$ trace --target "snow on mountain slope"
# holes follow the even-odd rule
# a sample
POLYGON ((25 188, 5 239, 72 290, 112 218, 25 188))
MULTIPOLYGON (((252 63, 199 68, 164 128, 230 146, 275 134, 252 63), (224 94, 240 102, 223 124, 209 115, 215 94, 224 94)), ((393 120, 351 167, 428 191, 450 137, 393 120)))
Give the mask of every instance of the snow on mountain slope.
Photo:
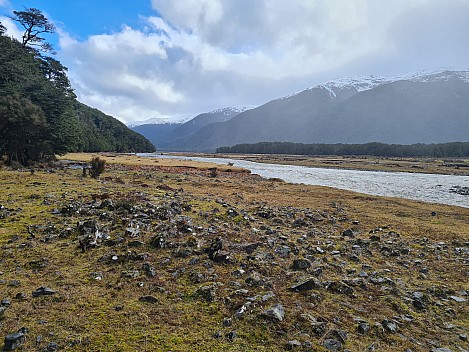
POLYGON ((191 117, 183 116, 175 116, 171 117, 165 117, 151 118, 146 120, 138 121, 134 121, 126 124, 130 128, 136 127, 142 125, 150 124, 154 125, 167 124, 181 124, 191 120, 191 117))
MULTIPOLYGON (((358 77, 351 77, 341 78, 325 82, 307 89, 306 90, 318 89, 323 89, 328 91, 332 98, 335 98, 338 92, 345 89, 355 89, 359 92, 369 90, 381 85, 403 80, 406 80, 414 82, 432 82, 447 81, 455 78, 463 81, 469 84, 469 71, 454 71, 443 68, 436 70, 423 70, 423 71, 407 73, 394 76, 384 77, 373 76, 373 75, 358 77)), ((283 98, 289 98, 297 93, 283 98)))

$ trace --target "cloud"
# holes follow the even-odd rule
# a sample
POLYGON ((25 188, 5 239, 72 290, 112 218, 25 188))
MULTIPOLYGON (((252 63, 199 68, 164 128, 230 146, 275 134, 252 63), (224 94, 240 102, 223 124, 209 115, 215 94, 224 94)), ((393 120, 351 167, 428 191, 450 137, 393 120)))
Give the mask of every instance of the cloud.
POLYGON ((0 16, 0 22, 6 27, 8 35, 20 41, 22 40, 23 32, 19 30, 15 23, 11 18, 3 16, 0 16))
POLYGON ((80 42, 61 32, 61 58, 70 68, 71 77, 80 99, 128 122, 154 117, 181 114, 192 114, 232 105, 258 105, 274 98, 289 94, 325 80, 345 75, 399 73, 416 69, 458 64, 467 59, 469 52, 464 36, 468 31, 468 3, 464 0, 448 0, 443 3, 430 0, 396 0, 384 3, 373 0, 294 0, 290 1, 270 0, 152 0, 152 5, 160 16, 144 17, 145 26, 139 29, 123 26, 119 33, 95 35, 80 42))
POLYGON ((10 5, 9 1, 7 0, 0 0, 0 7, 6 7, 10 5))

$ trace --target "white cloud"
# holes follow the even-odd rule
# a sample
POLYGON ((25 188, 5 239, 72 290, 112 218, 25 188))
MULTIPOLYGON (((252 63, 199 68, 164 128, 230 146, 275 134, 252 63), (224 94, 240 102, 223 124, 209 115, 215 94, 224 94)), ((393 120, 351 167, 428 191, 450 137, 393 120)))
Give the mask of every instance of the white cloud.
POLYGON ((7 0, 0 0, 0 7, 5 7, 10 5, 9 1, 7 0))
POLYGON ((0 21, 7 29, 7 34, 12 37, 20 41, 22 40, 23 32, 19 30, 14 21, 8 17, 2 16, 0 16, 0 21))
POLYGON ((466 0, 450 0, 443 2, 428 0, 394 0, 390 2, 370 0, 210 0, 152 0, 152 4, 161 16, 146 18, 146 27, 140 30, 124 26, 119 33, 92 36, 82 43, 61 32, 61 57, 68 66, 79 97, 84 101, 126 121, 138 120, 170 114, 191 114, 229 105, 260 104, 272 99, 338 76, 368 73, 405 72, 446 62, 450 65, 466 62, 469 51, 467 42, 463 37, 468 31, 467 19, 469 5, 466 0))

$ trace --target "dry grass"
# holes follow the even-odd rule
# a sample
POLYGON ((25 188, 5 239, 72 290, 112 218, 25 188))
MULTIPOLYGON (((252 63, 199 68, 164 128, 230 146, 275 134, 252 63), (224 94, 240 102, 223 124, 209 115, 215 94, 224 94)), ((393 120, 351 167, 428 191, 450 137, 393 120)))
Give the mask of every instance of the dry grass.
POLYGON ((248 172, 248 170, 234 166, 200 162, 174 159, 140 157, 136 155, 128 154, 120 154, 98 153, 93 154, 83 153, 71 153, 58 157, 59 160, 69 160, 83 162, 88 162, 91 160, 91 156, 97 156, 105 159, 108 164, 115 164, 139 166, 166 167, 179 168, 192 168, 201 170, 205 170, 216 167, 219 171, 248 172))
MULTIPOLYGON (((34 174, 0 170, 0 204, 9 209, 9 215, 0 221, 0 299, 10 298, 12 302, 0 326, 3 336, 25 326, 30 330, 23 350, 43 350, 52 340, 68 351, 282 351, 288 340, 312 341, 314 351, 323 351, 321 345, 326 336, 316 336, 300 315, 305 313, 326 319, 328 330, 339 328, 348 332, 349 337, 345 347, 352 351, 365 351, 372 343, 378 351, 429 351, 429 340, 439 341, 442 346, 469 348, 457 335, 469 330, 467 305, 432 296, 432 304, 428 311, 416 311, 407 299, 412 291, 428 292, 445 287, 456 292, 469 289, 467 267, 455 250, 469 239, 469 209, 390 198, 376 197, 324 187, 296 185, 264 180, 244 173, 220 172, 215 178, 203 173, 188 173, 186 168, 199 167, 203 171, 210 166, 183 162, 105 155, 109 167, 100 179, 81 178, 81 170, 57 170, 53 173, 39 171, 34 174), (347 271, 369 265, 381 275, 392 279, 401 294, 393 293, 393 286, 369 284, 367 290, 356 288, 354 298, 320 289, 296 294, 287 288, 307 273, 291 271, 291 261, 298 256, 293 254, 263 263, 236 249, 238 244, 264 242, 270 237, 277 239, 272 249, 263 243, 259 252, 271 252, 281 243, 300 247, 299 257, 304 256, 306 246, 320 246, 327 251, 324 255, 315 254, 315 266, 325 267, 321 281, 338 280, 348 276, 347 271), (169 220, 150 219, 142 224, 139 240, 146 244, 141 248, 127 247, 132 238, 125 235, 125 229, 132 221, 146 220, 132 213, 116 215, 106 209, 72 214, 68 216, 51 214, 55 210, 74 202, 99 205, 100 197, 140 207, 159 207, 175 202, 192 205, 181 214, 192 219, 194 234, 176 234, 171 240, 179 246, 165 249, 154 249, 149 244, 153 236, 174 226, 177 216, 169 220), (83 253, 78 249, 77 232, 73 230, 71 235, 45 240, 47 233, 56 234, 69 227, 75 229, 77 221, 95 217, 114 239, 122 237, 125 241, 112 247, 102 246, 83 253), (374 248, 371 255, 361 255, 359 263, 351 261, 347 252, 350 245, 340 233, 351 226, 358 232, 357 239, 367 240, 372 229, 390 246, 405 245, 411 249, 411 255, 397 257, 382 256, 374 248), (359 317, 374 324, 401 314, 412 314, 415 322, 401 327, 401 334, 387 334, 375 326, 367 336, 356 334, 354 318, 359 317), (128 251, 146 252, 157 273, 156 277, 146 277, 142 271, 142 261, 127 260, 121 263, 108 264, 98 259, 111 252, 124 257, 128 251), (203 251, 217 235, 232 246, 233 263, 223 265, 211 262, 203 251), (256 300, 251 313, 242 319, 233 319, 233 326, 225 327, 222 322, 249 298, 269 292, 275 292, 275 298, 265 304, 256 300), (286 319, 280 323, 267 322, 258 317, 259 312, 280 301, 286 309, 286 319), (271 287, 250 287, 245 284, 246 275, 239 279, 230 273, 242 267, 249 273, 256 271, 271 283, 271 287), (215 302, 206 302, 196 294, 198 287, 215 281, 220 283, 215 302), (303 227, 292 227, 293 220, 302 218, 309 212, 322 215, 326 221, 303 227), (33 298, 30 293, 40 286, 47 286, 58 291, 54 296, 33 298), (199 244, 190 257, 176 256, 176 248, 186 248, 192 240, 199 244), (255 215, 260 206, 272 209, 279 214, 270 220, 255 215), (137 299, 144 295, 153 295, 159 300, 157 304, 142 303, 137 299), (34 269, 29 262, 48 259, 48 266, 34 269), (122 272, 139 269, 138 277, 131 279, 122 277, 122 272), (249 294, 238 296, 231 294, 239 288, 248 289, 249 294), (224 335, 235 330, 238 336, 231 342, 224 335), (200 282, 193 281, 193 271, 206 277, 200 282), (14 298, 19 291, 28 295, 24 301, 14 298), (443 323, 452 323, 457 327, 449 330, 441 327, 443 323), (445 242, 448 250, 438 250, 437 242, 445 242), (227 209, 235 209, 240 215, 229 217, 227 209), (34 239, 28 232, 28 226, 46 226, 33 229, 34 239), (429 273, 422 277, 418 271, 424 266, 429 273), (342 251, 342 256, 329 255, 332 250, 342 251), (96 272, 102 273, 102 280, 95 280, 96 272), (20 286, 10 285, 13 280, 20 280, 20 286), (220 330, 222 338, 212 338, 220 330), (268 228, 277 234, 266 235, 268 228), (197 263, 189 264, 190 259, 199 259, 197 263), (43 341, 35 343, 40 334, 43 341), (207 231, 212 226, 217 232, 207 231)), ((91 154, 64 156, 72 160, 90 161, 91 154)))

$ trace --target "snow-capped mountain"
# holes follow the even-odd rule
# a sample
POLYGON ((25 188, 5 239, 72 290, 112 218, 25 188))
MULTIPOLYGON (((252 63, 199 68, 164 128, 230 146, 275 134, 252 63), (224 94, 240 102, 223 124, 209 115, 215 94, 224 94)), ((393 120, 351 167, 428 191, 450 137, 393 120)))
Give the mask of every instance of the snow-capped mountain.
POLYGON ((192 117, 182 116, 173 116, 169 117, 159 117, 147 119, 148 120, 136 121, 130 122, 126 124, 129 128, 131 128, 142 125, 164 125, 181 124, 190 120, 191 118, 192 117))
MULTIPOLYGON (((357 77, 347 77, 328 81, 306 89, 309 90, 320 88, 327 90, 334 98, 338 91, 354 89, 358 92, 361 92, 372 89, 381 85, 399 81, 426 82, 436 82, 447 81, 451 79, 458 79, 469 83, 469 71, 454 71, 447 69, 440 69, 438 70, 426 70, 386 77, 373 76, 373 75, 357 77)), ((289 98, 299 93, 296 93, 281 99, 289 98)))
POLYGON ((195 133, 173 145, 174 150, 211 151, 221 146, 231 146, 235 144, 268 141, 312 143, 357 143, 378 142, 404 144, 421 143, 441 143, 455 141, 469 141, 469 71, 442 70, 424 71, 389 77, 372 76, 343 78, 322 83, 292 95, 274 100, 256 108, 241 113, 227 121, 204 126, 195 133))
POLYGON ((196 117, 177 123, 167 121, 163 123, 161 119, 156 123, 146 123, 131 127, 132 129, 148 138, 159 150, 173 149, 177 149, 178 144, 189 136, 195 133, 202 128, 210 124, 215 123, 225 122, 245 111, 253 108, 251 107, 229 107, 227 108, 217 109, 207 113, 198 114, 196 117))

